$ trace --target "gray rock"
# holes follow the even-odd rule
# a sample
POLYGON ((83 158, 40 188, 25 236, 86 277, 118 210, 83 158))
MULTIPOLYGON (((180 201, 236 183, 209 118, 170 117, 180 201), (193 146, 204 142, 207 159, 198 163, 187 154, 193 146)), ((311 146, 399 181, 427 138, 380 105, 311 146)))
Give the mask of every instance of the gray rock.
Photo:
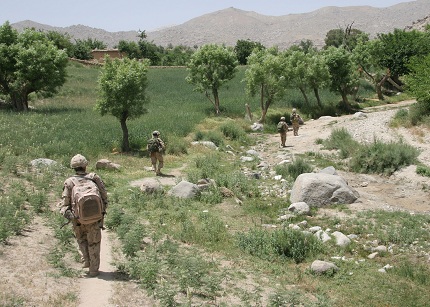
POLYGON ((164 190, 163 189, 163 188, 159 181, 153 178, 144 178, 140 183, 140 189, 142 192, 150 194, 164 190))
POLYGON ((336 231, 332 233, 332 235, 335 239, 336 241, 336 245, 339 246, 344 247, 350 244, 351 242, 351 240, 345 235, 342 232, 336 231))
POLYGON ((35 159, 29 162, 32 167, 40 168, 41 167, 46 167, 53 166, 57 164, 57 162, 53 160, 45 158, 37 158, 39 159, 35 159))
POLYGON ((288 209, 291 212, 293 212, 299 215, 309 215, 310 213, 310 207, 304 202, 296 202, 298 203, 294 203, 289 206, 288 209))
POLYGON ((336 169, 332 166, 330 166, 325 168, 321 170, 320 169, 320 173, 323 173, 333 175, 337 175, 336 169))
POLYGON ((330 235, 326 232, 322 230, 318 230, 318 231, 314 233, 315 236, 324 243, 331 240, 331 239, 330 235))
POLYGON ((199 145, 213 149, 216 149, 217 151, 218 148, 215 143, 214 143, 211 141, 195 141, 190 144, 194 146, 199 145))
POLYGON ((101 159, 96 162, 96 169, 116 170, 120 170, 121 166, 118 164, 112 162, 107 159, 101 159))
POLYGON ((350 204, 354 202, 358 199, 359 195, 357 191, 350 187, 348 185, 344 179, 339 176, 322 173, 305 173, 298 176, 291 190, 290 199, 291 203, 304 202, 313 207, 320 207, 331 204, 350 204))
POLYGON ((196 197, 199 193, 199 189, 197 185, 186 181, 181 181, 181 182, 172 188, 168 193, 169 197, 170 196, 181 198, 192 198, 196 197))
POLYGON ((316 260, 311 264, 311 271, 317 274, 321 274, 332 273, 336 272, 340 269, 333 263, 324 261, 316 260))
POLYGON ((252 131, 262 131, 264 130, 264 126, 262 124, 258 123, 253 123, 250 128, 251 128, 252 131))

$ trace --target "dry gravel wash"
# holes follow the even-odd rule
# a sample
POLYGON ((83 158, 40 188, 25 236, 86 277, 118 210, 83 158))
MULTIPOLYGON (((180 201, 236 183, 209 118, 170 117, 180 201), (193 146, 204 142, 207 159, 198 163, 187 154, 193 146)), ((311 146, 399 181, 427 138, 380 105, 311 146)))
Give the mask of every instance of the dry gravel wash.
MULTIPOLYGON (((290 131, 287 136, 287 148, 279 149, 279 135, 273 135, 265 142, 258 144, 256 150, 262 153, 264 159, 274 166, 283 159, 283 153, 294 159, 294 155, 309 152, 314 152, 324 154, 333 154, 323 149, 321 145, 316 144, 316 139, 325 139, 329 137, 333 129, 346 128, 355 140, 365 143, 372 143, 375 138, 384 142, 397 141, 401 139, 405 142, 417 148, 421 151, 418 159, 426 165, 430 166, 430 130, 423 128, 390 128, 389 123, 391 119, 399 109, 408 107, 416 101, 412 100, 382 106, 367 108, 362 111, 368 116, 364 119, 358 119, 353 115, 338 117, 325 117, 315 120, 308 121, 299 129, 299 136, 294 137, 290 131)), ((360 174, 338 171, 338 174, 347 180, 348 184, 354 188, 360 193, 360 197, 356 203, 349 205, 352 210, 382 209, 387 210, 407 210, 413 212, 430 213, 430 201, 428 196, 429 192, 430 178, 416 174, 416 166, 412 165, 396 172, 391 177, 366 174, 360 174)))
MULTIPOLYGON (((95 278, 86 278, 84 272, 80 278, 68 278, 59 276, 59 272, 48 263, 48 253, 54 249, 56 243, 51 229, 46 226, 40 217, 36 217, 31 225, 27 227, 21 236, 11 238, 8 245, 0 245, 0 305, 9 298, 21 298, 24 306, 153 306, 154 302, 143 293, 136 284, 122 279, 111 264, 112 259, 111 255, 118 247, 118 243, 107 231, 103 232, 101 264, 101 275, 95 278), (70 294, 76 297, 74 302, 67 299, 70 294)), ((308 122, 299 129, 299 136, 295 137, 290 132, 287 137, 288 148, 279 149, 279 136, 275 134, 265 137, 255 147, 273 168, 284 154, 293 157, 298 153, 313 152, 326 153, 316 142, 317 138, 326 139, 333 129, 344 127, 360 142, 372 142, 375 137, 384 141, 402 140, 422 150, 419 158, 425 165, 430 165, 430 131, 423 129, 396 129, 388 128, 388 122, 398 109, 408 107, 415 101, 406 101, 400 103, 363 110, 367 115, 366 119, 358 120, 352 115, 337 117, 325 117, 308 122)), ((415 166, 410 166, 388 177, 339 172, 360 194, 359 201, 348 206, 353 210, 383 209, 388 210, 407 210, 413 212, 430 213, 430 203, 427 190, 422 188, 428 186, 429 179, 416 175, 415 166)), ((65 261, 74 268, 79 270, 79 264, 70 259, 65 261)), ((320 210, 324 215, 331 210, 320 210)), ((181 173, 179 169, 171 171, 181 173)))

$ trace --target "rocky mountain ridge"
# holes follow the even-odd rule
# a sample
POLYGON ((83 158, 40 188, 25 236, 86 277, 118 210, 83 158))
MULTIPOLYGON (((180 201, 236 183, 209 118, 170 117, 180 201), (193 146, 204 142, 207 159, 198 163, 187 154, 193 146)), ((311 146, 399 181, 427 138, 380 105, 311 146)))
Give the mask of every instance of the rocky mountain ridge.
MULTIPOLYGON (((421 23, 429 22, 430 8, 430 0, 417 0, 398 4, 384 8, 377 8, 369 6, 325 7, 312 12, 300 14, 291 14, 280 16, 268 16, 249 11, 245 11, 231 7, 194 18, 180 25, 169 27, 155 31, 147 32, 147 39, 158 45, 166 47, 170 45, 200 46, 209 43, 216 43, 234 46, 239 39, 247 39, 260 42, 267 47, 277 46, 283 49, 307 39, 312 40, 316 46, 320 47, 324 45, 324 39, 327 32, 332 29, 343 28, 351 24, 356 28, 368 33, 373 37, 380 33, 387 33, 396 29, 417 28, 422 29, 421 23)), ((27 27, 32 27, 42 30, 53 30, 62 33, 67 33, 76 39, 84 39, 91 38, 105 42, 109 47, 113 47, 121 40, 138 41, 138 31, 111 32, 82 25, 75 25, 63 28, 44 25, 28 20, 12 24, 14 28, 21 30, 27 27)))

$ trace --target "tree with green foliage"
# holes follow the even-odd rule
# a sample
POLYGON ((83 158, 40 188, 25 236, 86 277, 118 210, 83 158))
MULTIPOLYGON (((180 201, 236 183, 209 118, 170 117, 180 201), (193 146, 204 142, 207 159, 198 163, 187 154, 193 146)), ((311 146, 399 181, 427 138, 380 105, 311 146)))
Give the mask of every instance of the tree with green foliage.
POLYGON ((187 66, 188 75, 186 79, 188 83, 195 85, 195 90, 204 93, 205 95, 214 106, 216 114, 220 114, 220 109, 219 90, 222 85, 233 79, 237 71, 238 62, 235 53, 229 48, 214 44, 207 44, 198 49, 192 56, 187 66))
POLYGON ((71 41, 71 37, 70 35, 66 33, 67 34, 60 33, 56 31, 47 31, 46 34, 47 38, 53 42, 58 49, 66 51, 69 57, 73 57, 73 52, 74 46, 72 42, 71 41))
POLYGON ((397 84, 392 84, 401 90, 402 83, 399 78, 409 73, 409 69, 408 64, 411 58, 415 56, 424 56, 430 53, 430 32, 408 31, 396 29, 391 33, 383 34, 379 34, 378 39, 382 42, 378 45, 379 49, 377 50, 378 56, 378 64, 383 67, 388 69, 392 79, 397 84))
POLYGON ((19 111, 28 111, 28 101, 30 93, 38 93, 47 97, 57 92, 58 88, 62 86, 66 80, 66 69, 68 62, 68 58, 66 52, 57 48, 52 41, 48 39, 44 33, 30 29, 25 29, 23 32, 19 33, 6 22, 0 28, 0 92, 8 97, 14 110, 19 111))
POLYGON ((310 87, 313 91, 319 107, 322 108, 322 102, 320 97, 319 90, 325 87, 329 83, 330 77, 330 73, 324 57, 320 52, 314 51, 315 52, 310 52, 306 54, 308 60, 307 81, 310 87))
POLYGON ((255 48, 259 50, 265 49, 265 47, 259 42, 255 42, 248 39, 246 40, 238 40, 234 48, 234 52, 236 53, 237 58, 240 65, 246 65, 248 56, 252 53, 255 48))
POLYGON ((149 64, 149 60, 138 61, 134 59, 111 59, 106 57, 103 69, 98 79, 98 96, 96 108, 103 115, 110 114, 117 118, 120 122, 123 134, 122 145, 121 147, 123 152, 130 152, 128 127, 127 126, 127 120, 137 118, 146 113, 148 111, 143 107, 149 100, 146 92, 148 83, 147 80, 147 73, 149 64))
POLYGON ((339 47, 344 46, 347 50, 352 51, 356 47, 358 40, 369 40, 369 35, 362 31, 358 29, 352 28, 352 24, 343 29, 339 28, 340 29, 333 29, 328 31, 326 35, 325 42, 325 50, 331 46, 335 47, 339 47))
POLYGON ((101 41, 100 41, 96 39, 87 38, 86 40, 77 39, 75 42, 73 50, 73 57, 77 59, 84 60, 89 60, 93 58, 92 55, 92 50, 97 49, 102 50, 107 48, 107 45, 101 41))
POLYGON ((285 61, 283 57, 279 55, 277 50, 273 48, 262 50, 254 50, 252 54, 248 57, 248 67, 245 73, 245 78, 247 93, 254 97, 258 92, 260 96, 260 105, 262 114, 259 120, 260 123, 264 123, 269 108, 273 103, 282 99, 285 95, 287 84, 285 74, 285 61))
POLYGON ((410 108, 410 119, 412 124, 415 125, 419 123, 424 117, 430 116, 430 53, 426 57, 415 57, 411 59, 408 65, 408 68, 410 72, 405 78, 407 89, 407 91, 413 95, 417 99, 417 103, 410 108))
POLYGON ((358 84, 358 70, 352 59, 352 54, 343 47, 335 48, 337 47, 330 47, 324 51, 324 57, 330 73, 330 89, 332 92, 336 92, 340 94, 342 98, 342 108, 347 111, 351 111, 351 106, 347 96, 353 93, 354 89, 358 84))
POLYGON ((306 105, 309 105, 309 100, 307 96, 307 88, 309 84, 307 77, 309 72, 309 63, 308 58, 304 52, 300 50, 288 50, 282 54, 283 58, 284 58, 285 76, 287 79, 288 86, 292 88, 298 88, 302 94, 306 105))
POLYGON ((125 54, 128 58, 133 59, 141 59, 142 57, 141 51, 137 42, 121 40, 119 42, 117 47, 120 53, 125 54))

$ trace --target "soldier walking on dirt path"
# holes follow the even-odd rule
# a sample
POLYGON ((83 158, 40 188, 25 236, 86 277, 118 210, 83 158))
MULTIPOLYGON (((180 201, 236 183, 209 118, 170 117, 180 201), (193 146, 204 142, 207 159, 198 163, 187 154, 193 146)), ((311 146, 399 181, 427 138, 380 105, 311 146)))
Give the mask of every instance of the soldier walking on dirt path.
POLYGON ((300 123, 302 120, 302 119, 295 108, 293 108, 292 111, 292 113, 290 117, 290 120, 292 124, 294 136, 298 136, 298 132, 300 124, 300 123))
POLYGON ((164 165, 163 154, 165 149, 165 145, 164 143, 159 136, 160 136, 160 132, 158 131, 153 131, 152 133, 152 137, 149 141, 148 139, 147 149, 150 155, 151 162, 152 166, 152 170, 155 171, 155 172, 157 176, 162 175, 161 171, 161 167, 162 169, 164 165), (158 167, 157 164, 157 160, 158 162, 158 167))
POLYGON ((288 127, 287 123, 285 121, 285 117, 282 117, 281 116, 280 121, 277 125, 277 130, 280 134, 281 142, 280 147, 284 148, 285 146, 286 148, 286 139, 287 135, 288 127))
POLYGON ((104 229, 103 224, 104 217, 108 204, 107 192, 103 181, 96 173, 87 173, 86 169, 88 162, 84 156, 77 154, 71 160, 70 167, 75 170, 75 175, 65 180, 62 195, 62 201, 60 204, 60 213, 72 223, 75 236, 81 253, 83 263, 83 268, 89 268, 89 277, 96 277, 99 273, 100 259, 101 229, 104 229))

